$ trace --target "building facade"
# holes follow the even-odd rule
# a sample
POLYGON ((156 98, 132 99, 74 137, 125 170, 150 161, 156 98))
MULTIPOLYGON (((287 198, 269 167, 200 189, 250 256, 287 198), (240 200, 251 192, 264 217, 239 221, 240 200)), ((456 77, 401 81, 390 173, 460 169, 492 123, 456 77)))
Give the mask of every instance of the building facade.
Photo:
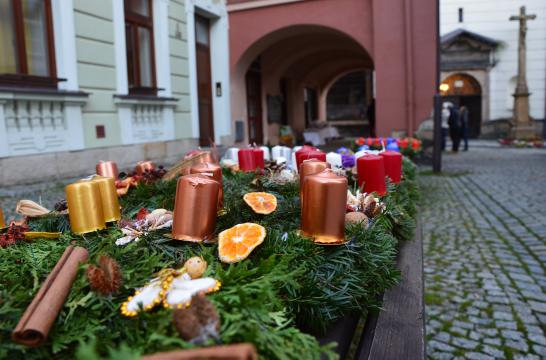
POLYGON ((472 135, 501 136, 508 133, 509 123, 512 119, 514 102, 513 97, 517 80, 519 21, 509 21, 510 16, 519 14, 520 6, 525 6, 527 14, 535 14, 537 19, 528 21, 526 37, 527 51, 527 82, 531 94, 529 98, 530 116, 534 119, 537 134, 542 133, 542 126, 546 109, 546 23, 546 2, 539 0, 528 0, 516 2, 509 0, 492 0, 482 1, 460 0, 441 0, 441 26, 442 42, 441 47, 442 59, 441 63, 442 91, 449 101, 469 107, 471 119, 472 135))
POLYGON ((221 91, 228 88, 229 80, 227 11, 223 0, 46 0, 39 1, 7 0, 0 2, 0 48, 5 49, 0 57, 0 183, 5 185, 43 179, 76 176, 92 172, 98 160, 116 160, 121 168, 131 167, 138 161, 146 159, 169 163, 179 160, 186 151, 197 146, 231 141, 231 122, 229 116, 229 91, 221 91))
POLYGON ((231 111, 236 140, 242 144, 250 142, 277 145, 284 126, 289 126, 297 136, 310 127, 328 124, 338 127, 353 126, 352 136, 367 136, 374 130, 380 136, 412 134, 423 120, 430 116, 436 77, 436 1, 429 0, 229 0, 228 5, 230 29, 231 111))

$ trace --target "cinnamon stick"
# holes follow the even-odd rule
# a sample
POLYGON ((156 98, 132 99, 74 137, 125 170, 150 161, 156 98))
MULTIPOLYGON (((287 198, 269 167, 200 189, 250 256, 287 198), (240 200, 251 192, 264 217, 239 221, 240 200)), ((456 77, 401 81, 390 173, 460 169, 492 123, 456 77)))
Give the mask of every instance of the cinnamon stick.
POLYGON ((144 356, 140 360, 187 360, 192 359, 227 360, 257 360, 258 358, 256 350, 252 344, 242 343, 243 344, 238 344, 218 346, 204 348, 175 351, 158 353, 144 356))
POLYGON ((35 347, 42 345, 45 341, 52 326, 69 293, 76 276, 79 264, 86 261, 88 257, 88 252, 85 248, 79 247, 68 246, 63 254, 53 269, 44 282, 31 303, 26 310, 12 334, 12 340, 20 344, 35 347))

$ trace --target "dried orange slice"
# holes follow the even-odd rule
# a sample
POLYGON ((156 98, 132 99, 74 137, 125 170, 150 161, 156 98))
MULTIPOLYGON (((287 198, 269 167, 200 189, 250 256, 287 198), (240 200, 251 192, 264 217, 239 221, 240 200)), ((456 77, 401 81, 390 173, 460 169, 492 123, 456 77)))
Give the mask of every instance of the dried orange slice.
POLYGON ((233 263, 241 261, 247 258, 254 248, 255 248, 263 242, 266 236, 266 230, 263 226, 253 223, 243 223, 234 226, 221 232, 219 235, 219 257, 222 262, 229 263, 233 263))
POLYGON ((276 210, 277 204, 277 200, 275 196, 271 194, 264 192, 252 192, 244 195, 243 198, 246 203, 258 214, 269 214, 276 210))

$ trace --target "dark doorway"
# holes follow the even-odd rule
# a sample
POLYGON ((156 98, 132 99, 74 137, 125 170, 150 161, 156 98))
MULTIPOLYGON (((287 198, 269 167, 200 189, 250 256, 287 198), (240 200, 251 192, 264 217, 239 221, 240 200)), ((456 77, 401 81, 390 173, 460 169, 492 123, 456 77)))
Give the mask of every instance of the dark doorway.
POLYGON ((475 78, 466 74, 454 74, 442 81, 441 90, 443 102, 450 102, 458 108, 462 106, 467 106, 469 117, 469 125, 468 134, 469 138, 476 138, 480 136, 481 132, 482 116, 482 106, 481 87, 475 78))
POLYGON ((261 73, 258 64, 253 64, 246 74, 247 111, 249 143, 263 144, 262 108, 261 85, 261 73))
POLYGON ((314 121, 318 120, 318 93, 316 89, 312 88, 307 88, 307 86, 304 90, 304 97, 305 115, 305 119, 306 127, 310 127, 314 121))
POLYGON ((443 97, 443 102, 447 101, 453 103, 457 107, 466 106, 468 110, 469 120, 469 125, 468 134, 469 138, 476 138, 480 136, 481 132, 481 96, 466 96, 447 96, 443 97))
POLYGON ((201 146, 207 146, 214 141, 214 124, 213 120, 211 68, 210 53, 210 40, 209 31, 210 27, 209 20, 196 14, 195 19, 196 60, 197 66, 198 102, 198 108, 200 133, 199 142, 201 146))

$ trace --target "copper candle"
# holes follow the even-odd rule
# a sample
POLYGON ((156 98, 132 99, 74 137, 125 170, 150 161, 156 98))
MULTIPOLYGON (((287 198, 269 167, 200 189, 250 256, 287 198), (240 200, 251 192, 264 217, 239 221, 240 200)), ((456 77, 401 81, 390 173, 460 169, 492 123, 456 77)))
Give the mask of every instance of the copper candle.
POLYGON ((101 198, 103 213, 105 222, 112 222, 117 221, 121 219, 120 207, 116 188, 114 179, 109 177, 96 176, 90 181, 97 183, 99 187, 101 198))
POLYGON ((65 191, 69 214, 69 218, 72 232, 79 234, 83 234, 106 228, 103 211, 99 183, 91 181, 81 181, 66 186, 65 191))
POLYGON ((192 167, 189 171, 193 174, 200 174, 208 176, 215 180, 220 184, 218 196, 218 208, 220 209, 223 205, 223 198, 222 175, 222 170, 220 166, 212 163, 204 163, 192 167))
POLYGON ((342 244, 345 240, 345 219, 347 195, 348 183, 346 177, 335 175, 331 169, 327 169, 319 173, 306 176, 304 180, 301 225, 302 233, 313 238, 316 243, 328 245, 342 244))
POLYGON ((214 233, 217 213, 217 208, 218 196, 220 185, 217 181, 207 176, 196 174, 190 174, 179 178, 177 185, 173 218, 172 235, 174 239, 198 242, 210 239, 214 233))
POLYGON ((306 176, 315 174, 323 171, 328 168, 332 168, 330 164, 316 159, 312 159, 308 160, 304 160, 301 165, 299 169, 300 181, 300 201, 302 200, 303 194, 303 183, 306 176))
POLYGON ((6 227, 4 216, 2 209, 0 207, 0 229, 2 229, 6 227))
POLYGON ((111 161, 100 161, 96 166, 96 173, 101 176, 107 177, 111 177, 117 180, 119 173, 116 162, 111 161))
POLYGON ((141 161, 139 162, 138 162, 135 168, 136 173, 140 175, 141 175, 147 172, 151 171, 155 169, 155 164, 151 161, 141 161))
POLYGON ((190 168, 199 164, 208 163, 215 163, 211 153, 207 151, 196 150, 198 151, 192 152, 184 157, 184 161, 185 165, 182 169, 181 172, 182 175, 189 175, 191 172, 190 168))

